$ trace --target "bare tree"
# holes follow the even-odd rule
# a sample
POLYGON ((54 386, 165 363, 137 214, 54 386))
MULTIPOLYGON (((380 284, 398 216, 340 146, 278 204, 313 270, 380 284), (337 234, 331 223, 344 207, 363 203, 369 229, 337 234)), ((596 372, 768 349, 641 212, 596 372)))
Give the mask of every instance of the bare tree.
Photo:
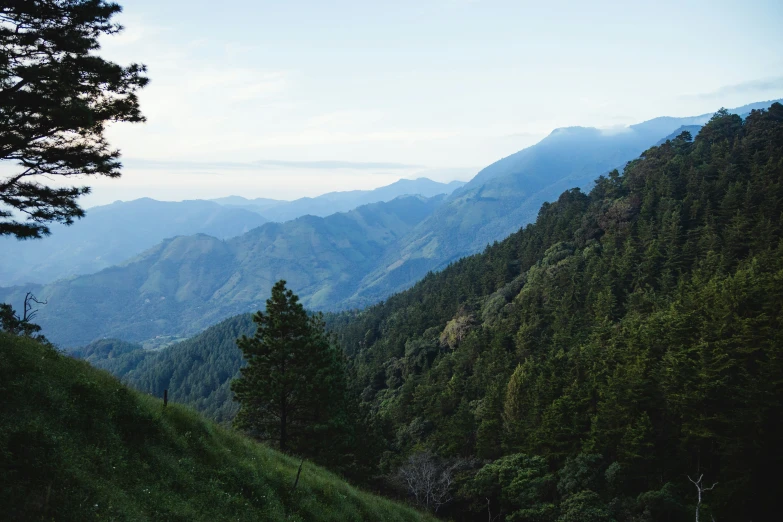
POLYGON ((10 304, 4 303, 0 304, 0 330, 8 332, 12 334, 30 337, 46 342, 45 337, 37 333, 42 329, 41 327, 31 322, 39 310, 33 308, 34 304, 44 305, 48 302, 37 299, 31 292, 27 292, 24 301, 22 315, 21 317, 16 313, 10 304))
POLYGON ((405 486, 417 505, 436 513, 444 505, 452 500, 451 491, 454 480, 455 471, 462 465, 460 461, 450 464, 443 461, 428 451, 412 455, 398 471, 398 477, 405 486))
POLYGON ((491 507, 491 502, 489 498, 490 497, 485 497, 487 503, 488 521, 489 522, 495 522, 495 521, 500 519, 501 515, 502 514, 499 514, 494 517, 492 516, 491 507))
POLYGON ((33 303, 41 305, 45 305, 49 303, 46 300, 42 301, 38 300, 31 292, 27 292, 24 300, 23 307, 23 316, 20 322, 27 323, 31 322, 34 317, 38 312, 37 308, 33 310, 33 303))
POLYGON ((704 492, 712 490, 718 483, 717 482, 708 488, 705 488, 702 483, 703 477, 702 473, 695 482, 690 476, 687 476, 690 482, 691 482, 696 486, 698 494, 698 500, 696 508, 695 517, 696 522, 699 522, 700 507, 702 503, 702 496, 704 492))

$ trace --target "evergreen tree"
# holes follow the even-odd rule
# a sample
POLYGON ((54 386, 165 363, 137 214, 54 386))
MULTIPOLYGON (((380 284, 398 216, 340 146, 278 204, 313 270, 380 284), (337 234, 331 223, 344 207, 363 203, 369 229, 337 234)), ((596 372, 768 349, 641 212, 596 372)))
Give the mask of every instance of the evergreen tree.
POLYGON ((235 399, 241 406, 234 422, 236 427, 245 430, 258 439, 269 441, 281 450, 312 458, 327 465, 340 452, 345 438, 346 414, 346 388, 344 364, 342 354, 329 340, 320 315, 309 316, 294 293, 286 287, 286 281, 280 280, 273 286, 271 298, 266 301, 266 312, 259 311, 253 316, 258 329, 253 337, 242 336, 237 342, 248 365, 240 370, 240 377, 231 384, 235 399))
POLYGON ((43 180, 84 175, 120 177, 119 151, 111 149, 104 137, 105 125, 111 122, 140 122, 144 120, 139 110, 136 91, 147 84, 144 66, 135 64, 125 67, 105 60, 96 54, 100 36, 115 34, 123 29, 110 19, 122 9, 119 5, 101 0, 9 0, 0 4, 0 159, 16 163, 19 170, 0 180, 0 235, 11 235, 21 238, 38 238, 49 233, 48 222, 70 223, 85 214, 77 202, 78 197, 89 193, 89 187, 69 186, 49 187, 43 180))

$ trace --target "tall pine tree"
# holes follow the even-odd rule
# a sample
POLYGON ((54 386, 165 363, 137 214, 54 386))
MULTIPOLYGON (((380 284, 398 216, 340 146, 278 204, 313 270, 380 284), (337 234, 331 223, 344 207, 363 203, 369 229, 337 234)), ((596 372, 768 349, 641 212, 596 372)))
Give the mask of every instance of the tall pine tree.
POLYGON ((143 122, 136 93, 148 83, 144 65, 134 64, 124 66, 105 60, 98 54, 101 36, 119 33, 123 27, 111 20, 121 9, 120 5, 102 0, 59 0, 31 1, 11 0, 0 2, 0 164, 11 162, 17 167, 5 166, 0 182, 0 236, 9 235, 22 239, 39 238, 50 233, 49 223, 57 222, 69 225, 85 215, 77 200, 91 190, 86 186, 68 186, 73 178, 85 176, 119 177, 121 173, 120 152, 109 146, 104 134, 107 125, 116 122, 143 122))
POLYGON ((330 342, 320 315, 309 316, 295 294, 286 287, 286 281, 280 280, 273 286, 271 298, 267 300, 265 312, 260 311, 255 314, 254 321, 259 327, 253 337, 244 336, 237 341, 247 363, 240 375, 232 384, 235 400, 241 404, 234 422, 236 427, 285 451, 314 459, 325 464, 332 463, 344 446, 346 421, 346 388, 344 364, 342 352, 330 342))

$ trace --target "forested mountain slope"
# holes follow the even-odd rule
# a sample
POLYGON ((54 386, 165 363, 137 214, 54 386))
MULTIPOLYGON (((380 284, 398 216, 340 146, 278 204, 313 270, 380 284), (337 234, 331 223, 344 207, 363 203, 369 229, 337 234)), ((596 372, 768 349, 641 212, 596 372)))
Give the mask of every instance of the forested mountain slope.
POLYGON ((262 306, 274 282, 282 278, 288 280, 309 307, 321 307, 328 303, 337 302, 354 291, 359 274, 366 273, 374 267, 387 246, 429 215, 442 202, 443 196, 428 198, 410 196, 362 207, 347 213, 340 213, 324 218, 308 216, 284 223, 267 223, 240 236, 224 241, 206 235, 182 236, 168 239, 127 262, 90 275, 59 281, 46 286, 30 285, 0 289, 0 301, 20 306, 26 291, 33 291, 39 298, 48 300, 37 318, 49 339, 65 347, 82 345, 101 337, 116 337, 129 341, 138 341, 167 334, 192 334, 229 316, 257 309, 262 306))
POLYGON ((136 258, 101 272, 48 285, 0 288, 0 300, 19 305, 28 290, 50 303, 41 309, 39 319, 47 335, 62 346, 81 345, 101 337, 117 337, 134 342, 161 335, 190 335, 229 316, 258 309, 274 281, 285 278, 310 309, 337 310, 376 302, 422 278, 427 272, 483 248, 486 243, 501 239, 533 217, 543 199, 554 199, 563 190, 592 182, 595 176, 628 159, 684 123, 691 124, 699 118, 658 118, 616 134, 585 128, 561 129, 508 164, 509 173, 491 177, 478 187, 472 184, 447 198, 403 197, 322 218, 309 215, 286 223, 268 223, 226 242, 207 236, 178 237, 164 241, 136 258))
MULTIPOLYGON (((447 516, 463 521, 486 517, 488 508, 501 520, 583 520, 586 512, 598 521, 692 521, 696 494, 686 475, 719 485, 706 494, 701 516, 722 520, 768 520, 777 510, 776 494, 783 486, 778 470, 783 464, 783 311, 783 105, 775 104, 768 111, 751 113, 746 120, 719 112, 692 141, 687 133, 649 150, 619 173, 599 178, 589 196, 574 188, 540 210, 537 220, 505 240, 426 277, 414 287, 366 310, 329 315, 328 323, 349 357, 354 387, 375 426, 378 470, 390 474, 410 455, 426 449, 462 469, 447 516)), ((228 397, 215 392, 228 381, 212 380, 212 375, 227 375, 242 362, 232 341, 248 318, 238 317, 209 333, 217 338, 174 351, 133 376, 147 390, 157 377, 186 371, 193 359, 200 382, 212 382, 199 407, 218 416, 231 409, 228 397)))
POLYGON ((230 386, 231 380, 237 377, 243 362, 241 351, 237 348, 236 340, 243 335, 252 336, 257 328, 252 319, 252 313, 229 318, 184 341, 172 345, 162 350, 153 351, 145 350, 142 346, 115 339, 102 339, 68 353, 72 356, 86 360, 92 365, 105 370, 121 378, 124 383, 140 391, 161 397, 166 389, 172 401, 193 407, 209 418, 221 423, 229 423, 238 410, 238 405, 233 402, 230 386))
MULTIPOLYGON (((496 162, 482 170, 465 186, 455 191, 444 205, 389 248, 376 269, 364 278, 358 291, 346 303, 350 305, 361 306, 376 302, 395 292, 409 287, 429 271, 441 269, 457 259, 480 251, 488 244, 504 238, 535 219, 538 210, 544 202, 554 200, 562 191, 575 187, 588 189, 597 177, 623 165, 683 126, 691 126, 688 131, 707 122, 712 114, 682 118, 660 117, 622 129, 604 130, 582 127, 558 128, 542 141, 496 162)), ((750 110, 769 107, 771 101, 742 106, 729 112, 746 115, 750 110)))
POLYGON ((164 239, 179 235, 206 234, 222 239, 240 235, 266 222, 264 218, 246 209, 225 207, 208 201, 165 202, 144 198, 126 202, 118 202, 88 209, 86 216, 73 226, 53 225, 51 236, 38 240, 21 241, 8 237, 0 237, 0 287, 26 283, 48 283, 66 277, 93 273, 124 261, 155 245, 164 239))
POLYGON ((729 520, 771 520, 783 482, 778 471, 783 464, 783 317, 783 106, 775 103, 768 112, 754 112, 746 119, 719 112, 692 142, 687 134, 649 150, 619 173, 600 178, 589 195, 573 189, 541 208, 536 222, 478 255, 459 261, 440 273, 429 275, 413 288, 367 310, 331 317, 331 325, 354 362, 358 390, 389 434, 383 466, 392 467, 399 457, 426 447, 445 457, 491 459, 497 461, 464 486, 462 501, 452 511, 487 508, 519 521, 537 505, 543 520, 552 520, 569 509, 597 513, 595 520, 692 520, 696 491, 685 475, 718 485, 706 495, 701 517, 729 520), (515 483, 515 473, 530 473, 539 482, 515 483), (546 467, 511 455, 545 456, 546 467))
POLYGON ((76 226, 55 225, 51 236, 35 241, 22 241, 7 237, 0 238, 0 249, 4 254, 0 259, 0 287, 26 283, 46 284, 62 278, 93 273, 124 261, 137 255, 167 238, 201 233, 222 239, 238 236, 268 221, 287 221, 309 214, 323 217, 339 212, 346 212, 366 204, 389 201, 403 195, 420 195, 427 197, 450 193, 464 182, 440 183, 424 178, 414 180, 404 179, 387 186, 370 191, 333 192, 314 198, 303 198, 293 201, 280 201, 264 199, 250 200, 239 197, 220 198, 212 201, 194 200, 177 202, 156 200, 145 198, 90 208, 76 226), (267 209, 271 217, 263 216, 267 209))
POLYGON ((221 428, 185 408, 129 390, 108 374, 57 353, 53 348, 0 332, 0 487, 0 503, 3 520, 116 520, 139 521, 186 520, 190 521, 247 520, 347 521, 384 520, 409 521, 431 519, 409 508, 355 489, 338 477, 310 463, 305 463, 297 481, 297 471, 300 461, 221 428))
POLYGON ((127 342, 119 339, 106 338, 98 340, 69 352, 70 356, 85 360, 95 367, 106 370, 115 375, 122 376, 136 368, 141 361, 157 352, 145 350, 141 345, 127 342))

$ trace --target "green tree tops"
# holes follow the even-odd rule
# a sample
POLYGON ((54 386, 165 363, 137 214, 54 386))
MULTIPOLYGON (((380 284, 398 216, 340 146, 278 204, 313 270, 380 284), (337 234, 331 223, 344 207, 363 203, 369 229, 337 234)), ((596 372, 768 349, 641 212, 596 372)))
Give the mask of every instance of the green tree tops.
POLYGON ((134 64, 124 67, 103 59, 95 53, 99 48, 98 37, 118 33, 123 28, 110 19, 122 9, 119 5, 101 0, 7 0, 0 5, 0 159, 16 163, 19 169, 0 179, 0 235, 11 235, 21 238, 38 238, 49 233, 48 222, 70 223, 84 215, 76 199, 90 191, 89 187, 79 186, 51 187, 44 184, 54 176, 70 177, 84 175, 120 177, 119 151, 110 148, 102 134, 108 122, 140 122, 144 120, 139 110, 136 92, 148 83, 143 65, 134 64))
POLYGON ((346 387, 342 352, 332 345, 326 333, 320 315, 308 316, 296 295, 285 287, 286 282, 281 280, 273 286, 271 298, 267 300, 265 312, 256 312, 254 322, 259 326, 253 338, 244 336, 236 342, 243 353, 247 364, 241 371, 240 377, 231 384, 235 398, 240 404, 240 409, 235 419, 235 425, 259 439, 271 442, 281 450, 313 458, 325 464, 342 446, 344 428, 346 424, 346 387))

